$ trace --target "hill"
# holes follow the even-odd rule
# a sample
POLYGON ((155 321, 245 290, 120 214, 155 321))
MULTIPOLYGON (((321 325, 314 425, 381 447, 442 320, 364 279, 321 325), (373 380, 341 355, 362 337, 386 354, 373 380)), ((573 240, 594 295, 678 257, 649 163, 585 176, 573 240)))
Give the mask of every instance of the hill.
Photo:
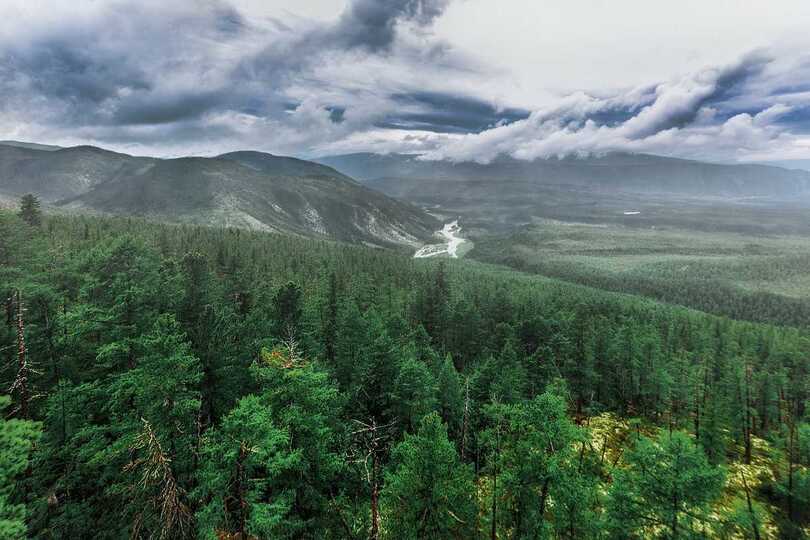
POLYGON ((75 211, 154 218, 163 220, 238 227, 281 232, 378 245, 419 245, 439 227, 435 219, 409 204, 393 200, 326 166, 302 160, 253 152, 237 152, 214 158, 195 157, 172 159, 136 157, 87 146, 47 151, 0 144, 0 194, 5 199, 31 192, 53 207, 75 211))

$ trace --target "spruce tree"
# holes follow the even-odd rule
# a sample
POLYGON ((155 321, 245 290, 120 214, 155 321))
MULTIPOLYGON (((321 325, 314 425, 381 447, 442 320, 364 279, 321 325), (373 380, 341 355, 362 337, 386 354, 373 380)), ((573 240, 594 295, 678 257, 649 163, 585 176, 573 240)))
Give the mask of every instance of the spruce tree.
POLYGON ((446 427, 435 412, 423 418, 416 434, 406 436, 404 441, 393 449, 393 467, 386 476, 386 484, 380 497, 383 511, 383 529, 385 538, 409 540, 447 540, 473 537, 476 517, 475 489, 470 468, 460 463, 455 449, 448 439, 446 427))
POLYGON ((220 427, 212 429, 206 434, 201 451, 202 460, 198 476, 199 484, 195 497, 203 501, 203 508, 197 513, 199 537, 212 540, 225 537, 285 538, 291 535, 285 524, 292 508, 294 492, 284 489, 282 477, 290 473, 300 463, 301 453, 287 449, 290 443, 288 431, 275 426, 271 413, 258 396, 248 396, 239 401, 237 406, 224 417, 220 427))
POLYGON ((39 227, 41 223, 41 212, 39 199, 34 194, 26 194, 21 198, 20 205, 19 216, 27 223, 31 226, 39 227))

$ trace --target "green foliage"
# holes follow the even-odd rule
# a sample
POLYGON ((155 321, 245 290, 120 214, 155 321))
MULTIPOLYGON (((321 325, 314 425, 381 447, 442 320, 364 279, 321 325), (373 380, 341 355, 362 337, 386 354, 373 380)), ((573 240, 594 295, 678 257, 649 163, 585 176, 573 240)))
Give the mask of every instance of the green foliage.
POLYGON ((282 538, 291 536, 285 524, 293 505, 292 493, 286 490, 281 481, 284 475, 297 467, 301 458, 301 450, 289 451, 289 432, 275 427, 271 412, 258 396, 246 396, 222 420, 220 427, 209 430, 203 441, 199 474, 199 487, 195 495, 201 499, 201 508, 197 513, 199 533, 202 538, 216 539, 224 534, 270 538, 282 538))
POLYGON ((278 428, 286 431, 288 438, 287 450, 296 453, 295 465, 284 471, 275 481, 276 490, 289 494, 293 505, 284 525, 285 534, 295 537, 311 535, 316 531, 336 528, 336 516, 329 511, 329 502, 334 492, 334 482, 342 472, 344 464, 340 454, 341 439, 339 414, 342 408, 342 397, 325 372, 299 358, 294 351, 276 350, 270 353, 263 352, 260 360, 253 368, 254 377, 262 390, 259 399, 278 428))
MULTIPOLYGON (((38 439, 40 435, 40 428, 38 423, 24 420, 0 418, 0 537, 8 539, 21 539, 26 537, 26 509, 24 505, 12 502, 11 498, 13 491, 14 481, 29 465, 29 454, 33 445, 38 439)), ((0 396, 0 411, 7 408, 11 400, 6 396, 0 396)))
POLYGON ((661 217, 651 217, 648 226, 631 226, 627 223, 608 223, 618 212, 598 224, 590 223, 592 207, 588 207, 587 223, 574 223, 549 220, 508 235, 476 239, 474 250, 467 255, 481 261, 507 265, 513 268, 607 290, 641 295, 737 319, 806 327, 810 320, 810 282, 806 270, 810 257, 810 244, 803 220, 795 213, 783 211, 747 216, 741 207, 727 216, 739 223, 726 232, 715 225, 722 220, 715 213, 720 209, 713 205, 696 211, 713 213, 701 217, 697 222, 710 230, 690 231, 681 211, 674 217, 674 222, 662 224, 661 217), (803 230, 800 235, 793 231, 800 222, 803 230), (770 217, 775 217, 781 226, 768 222, 770 217))
POLYGON ((456 369, 451 355, 447 354, 440 365, 436 379, 437 389, 437 401, 438 411, 444 422, 448 425, 450 433, 458 437, 462 428, 465 397, 465 392, 460 375, 456 369))
POLYGON ((685 433, 677 432, 663 433, 656 439, 641 438, 625 456, 627 467, 616 472, 610 494, 607 517, 607 528, 613 538, 701 538, 711 523, 709 515, 711 503, 718 497, 723 486, 724 470, 709 465, 704 454, 685 433))
POLYGON ((429 369, 420 361, 410 357, 406 357, 399 366, 399 371, 393 384, 391 400, 393 405, 393 415, 403 422, 403 430, 412 431, 419 425, 421 419, 436 408, 436 398, 437 386, 434 378, 429 369))
POLYGON ((39 199, 34 194, 26 194, 21 198, 20 205, 19 215, 21 219, 31 226, 37 227, 41 225, 42 218, 39 199))
POLYGON ((405 440, 394 449, 392 469, 386 476, 386 484, 381 496, 381 501, 384 523, 383 530, 385 538, 418 539, 444 539, 469 538, 473 534, 476 511, 472 478, 470 468, 460 462, 455 449, 447 438, 447 431, 438 414, 432 413, 422 419, 418 430, 414 435, 406 434, 405 440))
POLYGON ((545 515, 551 508, 550 501, 559 496, 561 500, 567 497, 570 504, 577 496, 565 491, 576 489, 577 485, 565 483, 570 479, 581 475, 573 473, 576 467, 574 442, 582 436, 568 417, 564 397, 548 391, 531 400, 514 405, 493 404, 484 408, 491 427, 483 433, 490 456, 486 471, 493 479, 493 495, 497 500, 493 508, 497 510, 489 519, 496 519, 495 530, 512 531, 515 538, 547 537, 551 524, 545 515))
POLYGON ((43 215, 42 227, 31 227, 11 213, 0 213, 0 291, 7 324, 0 324, 0 383, 10 388, 18 374, 18 309, 11 296, 21 295, 32 418, 42 423, 42 434, 31 448, 30 465, 2 495, 34 538, 214 537, 367 538, 375 521, 388 537, 491 537, 493 524, 498 538, 579 538, 668 536, 676 514, 679 534, 744 535, 761 521, 763 538, 793 534, 807 527, 808 444, 806 414, 810 391, 810 340, 803 330, 747 323, 470 262, 413 260, 408 254, 236 230, 159 225, 137 220, 43 215), (731 479, 719 498, 721 465, 749 467, 751 507, 740 484, 731 479), (675 492, 679 510, 663 503, 675 492))

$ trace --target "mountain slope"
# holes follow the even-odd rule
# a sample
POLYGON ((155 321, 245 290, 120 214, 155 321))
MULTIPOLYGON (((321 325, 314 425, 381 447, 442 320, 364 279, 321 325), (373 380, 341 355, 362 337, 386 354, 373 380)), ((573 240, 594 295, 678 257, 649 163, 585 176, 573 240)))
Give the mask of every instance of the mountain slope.
POLYGON ((75 211, 150 217, 165 220, 267 230, 377 245, 420 245, 440 226, 435 219, 411 205, 388 198, 323 165, 300 160, 252 152, 239 152, 216 158, 195 157, 175 159, 135 157, 90 147, 80 147, 51 151, 44 151, 0 145, 0 194, 18 196, 32 191, 54 207, 75 211))
POLYGON ((8 140, 0 140, 0 145, 31 149, 36 150, 50 151, 54 151, 62 149, 62 147, 53 145, 40 144, 20 141, 8 140))
POLYGON ((256 151, 237 151, 220 155, 219 158, 235 162, 260 172, 273 175, 314 176, 330 177, 356 183, 354 179, 339 172, 334 168, 314 162, 291 157, 274 155, 256 151))
POLYGON ((152 161, 147 158, 138 158, 88 146, 83 146, 52 151, 47 151, 3 145, 0 145, 0 193, 13 194, 35 193, 45 202, 50 203, 82 194, 103 182, 131 174, 152 161))

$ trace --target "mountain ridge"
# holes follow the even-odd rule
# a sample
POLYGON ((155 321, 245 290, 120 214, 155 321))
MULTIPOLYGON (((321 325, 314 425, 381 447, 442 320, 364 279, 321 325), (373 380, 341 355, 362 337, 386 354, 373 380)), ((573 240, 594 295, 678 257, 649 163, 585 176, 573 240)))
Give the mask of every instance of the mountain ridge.
POLYGON ((646 154, 612 153, 587 157, 572 156, 526 161, 502 157, 487 163, 421 160, 417 154, 390 154, 354 153, 316 158, 316 162, 331 166, 344 173, 393 195, 407 198, 407 193, 395 189, 396 179, 419 180, 434 178, 461 181, 496 180, 524 181, 544 185, 567 185, 651 193, 672 193, 696 196, 810 196, 810 172, 760 164, 724 164, 646 154), (771 179, 763 182, 763 176, 771 179))
POLYGON ((7 198, 33 192, 50 206, 62 210, 155 218, 160 220, 239 227, 326 238, 378 246, 420 246, 439 226, 438 221, 421 210, 404 202, 394 200, 326 166, 304 160, 255 152, 236 152, 214 157, 186 157, 167 159, 132 156, 92 146, 81 146, 48 151, 0 144, 0 196, 7 198))

